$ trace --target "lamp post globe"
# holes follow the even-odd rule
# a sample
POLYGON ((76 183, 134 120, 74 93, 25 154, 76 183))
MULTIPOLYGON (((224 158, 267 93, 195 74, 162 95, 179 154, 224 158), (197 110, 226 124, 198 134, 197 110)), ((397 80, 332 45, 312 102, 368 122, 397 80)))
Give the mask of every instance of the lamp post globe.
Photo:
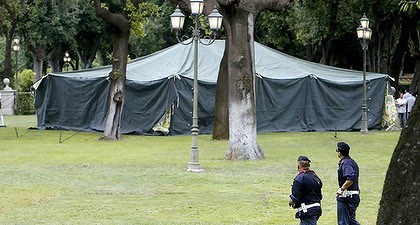
POLYGON ((190 0, 191 14, 194 15, 198 15, 202 14, 204 6, 204 1, 202 0, 190 0))
POLYGON ((212 12, 208 15, 209 21, 209 25, 211 30, 220 30, 222 25, 223 16, 220 14, 216 8, 214 8, 212 12))
POLYGON ((367 18, 365 14, 364 14, 360 20, 360 25, 364 28, 368 28, 369 26, 369 22, 370 22, 368 18, 367 18))
POLYGON ((174 12, 175 13, 172 13, 170 17, 171 17, 171 25, 172 29, 178 30, 182 29, 184 24, 185 18, 185 16, 181 11, 178 6, 177 6, 174 12))

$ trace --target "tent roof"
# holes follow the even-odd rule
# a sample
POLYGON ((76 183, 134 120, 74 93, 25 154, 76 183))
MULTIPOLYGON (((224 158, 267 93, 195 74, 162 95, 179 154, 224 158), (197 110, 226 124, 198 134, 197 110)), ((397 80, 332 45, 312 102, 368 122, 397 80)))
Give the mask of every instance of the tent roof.
MULTIPOLYGON (((275 79, 293 79, 311 76, 342 83, 347 82, 359 82, 363 80, 362 72, 323 65, 307 61, 290 56, 255 42, 256 72, 263 77, 275 79)), ((193 79, 194 48, 192 44, 188 45, 177 44, 154 53, 131 61, 127 66, 127 79, 139 82, 151 81, 169 77, 180 76, 187 77, 193 79)), ((198 77, 200 81, 216 82, 221 59, 223 55, 225 42, 224 40, 216 40, 211 46, 199 45, 199 71, 198 77)), ((110 66, 104 66, 95 69, 81 70, 65 73, 52 73, 51 75, 58 76, 88 78, 106 77, 113 68, 110 66)), ((367 73, 367 80, 386 77, 388 75, 376 73, 367 73)))

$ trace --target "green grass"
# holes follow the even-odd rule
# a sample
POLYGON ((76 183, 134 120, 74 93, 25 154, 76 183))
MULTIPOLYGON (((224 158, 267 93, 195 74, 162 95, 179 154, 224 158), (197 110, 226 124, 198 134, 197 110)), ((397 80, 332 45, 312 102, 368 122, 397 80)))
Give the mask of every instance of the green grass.
POLYGON ((300 155, 307 155, 312 161, 312 169, 316 171, 323 181, 323 214, 318 224, 323 225, 336 224, 336 211, 335 192, 337 188, 336 176, 338 159, 334 149, 337 141, 345 141, 350 144, 352 157, 359 163, 361 176, 360 181, 362 201, 357 212, 358 221, 363 225, 375 224, 383 184, 390 158, 399 138, 399 132, 372 132, 364 136, 358 132, 339 132, 337 139, 330 132, 284 133, 267 133, 258 135, 258 140, 266 155, 266 160, 235 162, 223 160, 227 145, 227 141, 212 141, 210 135, 199 135, 200 164, 206 170, 201 173, 186 172, 189 156, 191 136, 176 136, 160 137, 124 135, 122 141, 98 141, 100 133, 85 133, 70 131, 63 131, 63 143, 59 143, 60 131, 49 131, 27 130, 27 127, 36 125, 35 116, 5 116, 7 128, 0 128, 0 224, 279 224, 286 225, 299 223, 294 217, 295 211, 287 206, 291 183, 296 173, 296 158, 300 155), (15 127, 21 137, 16 138, 15 127))

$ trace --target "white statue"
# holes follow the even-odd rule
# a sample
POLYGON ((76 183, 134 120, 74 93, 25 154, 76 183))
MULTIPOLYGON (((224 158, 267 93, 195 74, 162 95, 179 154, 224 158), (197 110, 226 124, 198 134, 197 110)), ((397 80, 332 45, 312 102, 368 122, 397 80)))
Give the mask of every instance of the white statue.
POLYGON ((2 90, 8 91, 13 90, 9 87, 10 81, 10 79, 8 78, 4 78, 3 83, 5 84, 5 88, 2 90))

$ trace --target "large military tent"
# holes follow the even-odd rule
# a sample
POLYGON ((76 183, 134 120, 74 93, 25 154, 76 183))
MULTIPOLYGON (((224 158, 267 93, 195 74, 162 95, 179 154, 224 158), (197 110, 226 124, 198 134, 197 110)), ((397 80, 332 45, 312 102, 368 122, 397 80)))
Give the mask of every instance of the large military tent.
MULTIPOLYGON (((361 108, 363 92, 363 76, 362 72, 321 65, 292 57, 255 42, 257 121, 258 132, 298 131, 360 130, 361 108)), ((164 116, 170 125, 168 134, 190 134, 191 124, 193 73, 193 46, 178 44, 150 55, 133 60, 127 65, 127 78, 125 90, 125 101, 122 118, 122 132, 141 134, 149 132, 164 116)), ((64 73, 51 73, 44 77, 38 84, 36 91, 36 108, 39 129, 62 129, 88 131, 103 131, 107 114, 109 83, 107 78, 112 66, 105 66, 100 68, 64 73)), ((224 50, 224 41, 220 40, 209 46, 199 45, 199 124, 201 133, 211 133, 213 125, 216 83, 220 63, 224 50)), ((367 72, 368 128, 380 128, 388 75, 367 72)))

